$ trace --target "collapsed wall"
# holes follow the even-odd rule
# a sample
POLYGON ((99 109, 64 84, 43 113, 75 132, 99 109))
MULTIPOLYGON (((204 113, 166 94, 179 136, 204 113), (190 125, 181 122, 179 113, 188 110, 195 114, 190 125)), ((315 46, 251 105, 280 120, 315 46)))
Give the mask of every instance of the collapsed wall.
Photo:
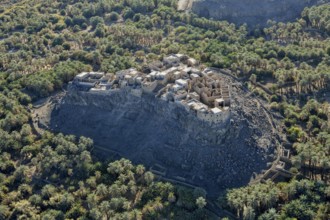
POLYGON ((195 0, 192 4, 192 11, 200 16, 221 20, 226 20, 232 23, 240 25, 246 23, 250 26, 255 26, 259 25, 262 27, 266 25, 268 20, 274 20, 278 22, 283 22, 292 21, 299 17, 304 8, 320 3, 330 2, 327 0, 195 0))
MULTIPOLYGON (((273 157, 275 142, 271 132, 271 126, 266 119, 265 114, 261 109, 256 108, 256 103, 251 99, 242 97, 239 93, 243 91, 238 88, 233 88, 233 92, 236 93, 232 103, 231 114, 232 119, 220 124, 211 124, 201 120, 195 115, 188 112, 186 108, 174 102, 170 102, 145 94, 140 97, 135 96, 124 89, 111 90, 107 93, 89 92, 70 90, 67 94, 52 111, 49 125, 53 130, 67 134, 83 135, 92 138, 96 146, 116 152, 121 156, 129 159, 136 163, 141 163, 148 167, 160 171, 164 177, 174 179, 206 188, 210 194, 216 195, 220 191, 230 187, 237 187, 247 184, 254 172, 258 173, 267 168, 267 163, 273 161, 273 157), (265 118, 262 122, 260 118, 265 118)), ((102 156, 107 155, 108 151, 103 151, 102 156)))

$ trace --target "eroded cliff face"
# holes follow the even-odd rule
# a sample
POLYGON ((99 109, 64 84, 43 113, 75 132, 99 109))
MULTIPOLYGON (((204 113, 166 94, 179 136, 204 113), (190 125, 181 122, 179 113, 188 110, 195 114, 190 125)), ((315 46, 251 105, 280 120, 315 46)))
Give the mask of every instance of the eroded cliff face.
MULTIPOLYGON (((128 139, 136 140, 141 139, 145 139, 145 136, 152 137, 154 142, 158 142, 171 144, 171 142, 177 143, 186 142, 192 146, 196 145, 201 146, 213 144, 220 144, 225 134, 229 127, 230 120, 223 124, 212 124, 201 121, 194 114, 190 113, 180 104, 173 102, 167 102, 150 95, 145 94, 141 97, 134 96, 127 90, 121 89, 108 92, 92 92, 70 91, 63 101, 63 103, 60 108, 67 106, 73 107, 82 113, 83 115, 76 114, 77 122, 85 122, 91 125, 88 134, 95 134, 107 137, 112 136, 111 140, 118 139, 122 146, 122 141, 128 139), (87 118, 84 114, 91 115, 87 118), (194 143, 189 143, 192 139, 194 143), (82 111, 78 109, 87 109, 82 111), (124 134, 126 137, 120 137, 124 134), (208 132, 204 132, 207 128, 208 132)), ((132 147, 129 143, 127 147, 132 147)))
POLYGON ((52 111, 49 125, 53 130, 67 134, 81 135, 93 138, 97 152, 106 158, 115 152, 120 157, 125 157, 136 163, 141 163, 148 167, 161 167, 164 177, 182 181, 202 187, 215 195, 220 191, 229 187, 241 186, 248 183, 253 173, 258 173, 267 168, 267 163, 273 161, 274 157, 270 156, 274 151, 274 141, 271 132, 271 128, 266 119, 262 123, 257 117, 266 118, 263 112, 258 110, 253 102, 247 99, 244 103, 240 100, 233 99, 232 121, 224 124, 209 124, 198 119, 195 115, 188 112, 184 107, 172 102, 167 102, 153 96, 144 95, 136 97, 124 90, 117 90, 110 93, 101 94, 89 92, 70 91, 52 111), (249 111, 242 111, 241 106, 255 106, 249 111))
POLYGON ((204 17, 208 18, 212 18, 220 20, 227 20, 230 22, 240 25, 246 23, 250 26, 265 26, 268 20, 283 21, 281 22, 294 20, 299 17, 304 8, 310 6, 317 4, 328 2, 330 0, 195 0, 192 5, 192 11, 197 14, 204 17))

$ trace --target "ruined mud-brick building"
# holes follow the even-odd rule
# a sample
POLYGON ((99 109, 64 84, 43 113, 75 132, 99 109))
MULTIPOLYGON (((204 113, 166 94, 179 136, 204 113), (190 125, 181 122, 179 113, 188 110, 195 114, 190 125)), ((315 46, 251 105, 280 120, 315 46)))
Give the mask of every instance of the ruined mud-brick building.
POLYGON ((143 95, 153 95, 165 101, 176 103, 185 107, 188 113, 193 113, 201 120, 210 123, 228 123, 230 116, 230 85, 219 75, 207 69, 203 71, 198 68, 198 62, 194 59, 181 54, 173 54, 164 58, 162 63, 156 65, 151 64, 143 73, 133 68, 120 71, 114 74, 109 73, 91 72, 84 72, 77 75, 72 83, 70 88, 75 90, 88 92, 105 94, 113 92, 117 90, 124 90, 135 96, 140 97, 143 95))

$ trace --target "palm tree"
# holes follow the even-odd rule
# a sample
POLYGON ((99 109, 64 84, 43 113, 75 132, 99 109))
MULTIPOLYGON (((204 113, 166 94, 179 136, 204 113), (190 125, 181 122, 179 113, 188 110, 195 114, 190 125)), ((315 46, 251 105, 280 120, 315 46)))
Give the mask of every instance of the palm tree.
POLYGON ((109 219, 109 217, 110 203, 107 201, 103 201, 99 206, 99 210, 100 210, 103 216, 104 217, 106 218, 104 219, 109 219))
POLYGON ((168 196, 168 201, 172 203, 174 203, 176 200, 176 198, 173 192, 170 192, 168 196))
POLYGON ((254 209, 250 206, 244 206, 243 211, 243 219, 246 220, 254 220, 255 218, 255 214, 254 209))
POLYGON ((277 214, 277 212, 275 208, 272 208, 270 209, 259 217, 258 220, 275 220, 279 218, 279 214, 277 214))
POLYGON ((201 209, 205 207, 207 203, 205 199, 206 198, 200 197, 199 196, 196 200, 196 204, 199 209, 201 209))
POLYGON ((154 178, 153 172, 152 174, 150 171, 146 172, 144 175, 144 179, 147 185, 149 185, 153 182, 154 178))
POLYGON ((10 214, 10 210, 8 206, 2 205, 0 205, 0 219, 7 219, 10 214))
POLYGON ((87 196, 87 204, 89 209, 92 209, 97 206, 99 200, 96 194, 94 193, 90 194, 87 196))
POLYGON ((107 185, 101 184, 99 186, 98 184, 96 191, 96 195, 100 197, 102 199, 108 196, 109 191, 108 190, 106 186, 107 185))
POLYGON ((292 181, 288 184, 284 190, 285 191, 287 195, 287 199, 289 200, 293 198, 297 191, 297 180, 293 180, 295 181, 292 181))

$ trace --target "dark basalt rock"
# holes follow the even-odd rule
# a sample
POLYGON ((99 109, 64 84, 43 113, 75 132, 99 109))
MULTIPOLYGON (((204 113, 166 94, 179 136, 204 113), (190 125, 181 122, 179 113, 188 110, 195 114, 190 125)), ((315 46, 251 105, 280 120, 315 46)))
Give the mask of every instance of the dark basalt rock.
POLYGON ((63 98, 59 100, 51 111, 50 121, 46 122, 52 130, 68 134, 82 135, 92 138, 95 144, 95 153, 103 158, 117 158, 125 157, 137 164, 143 164, 148 168, 160 171, 163 177, 205 188, 210 194, 216 197, 219 192, 228 188, 246 185, 254 173, 259 173, 267 168, 269 163, 274 160, 274 154, 276 137, 273 132, 266 112, 258 106, 256 100, 246 95, 244 91, 237 87, 232 87, 233 96, 231 106, 231 119, 223 123, 217 123, 211 124, 200 120, 192 113, 186 110, 181 104, 165 101, 151 95, 143 94, 141 98, 133 95, 128 90, 120 89, 109 92, 88 92, 69 90, 63 98))

